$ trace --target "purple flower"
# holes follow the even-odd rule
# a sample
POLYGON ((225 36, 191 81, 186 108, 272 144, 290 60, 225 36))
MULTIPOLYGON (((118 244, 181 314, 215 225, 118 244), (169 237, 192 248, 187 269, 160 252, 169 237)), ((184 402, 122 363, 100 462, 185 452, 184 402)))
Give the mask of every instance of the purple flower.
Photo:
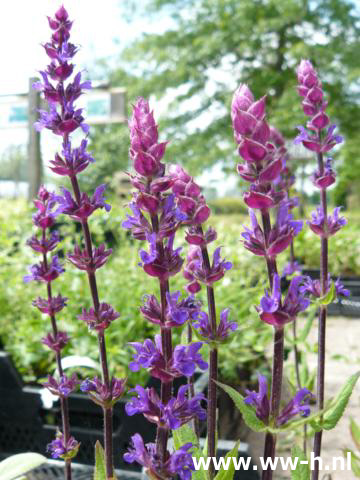
MULTIPOLYGON (((200 309, 201 304, 191 295, 182 299, 180 291, 172 293, 167 293, 166 297, 167 299, 167 303, 165 315, 165 324, 166 328, 170 328, 182 325, 187 321, 194 317, 200 309)), ((144 295, 144 305, 140 309, 141 312, 146 319, 155 324, 161 325, 163 320, 162 317, 160 304, 154 295, 144 295)))
POLYGON ((347 220, 343 217, 338 216, 342 207, 335 207, 333 215, 329 214, 327 217, 326 222, 324 212, 322 207, 317 207, 316 211, 312 212, 311 216, 311 220, 307 221, 307 223, 313 232, 321 237, 326 238, 337 233, 341 228, 347 224, 347 220))
POLYGON ((270 411, 270 404, 268 396, 268 389, 266 377, 258 373, 259 392, 245 390, 247 395, 244 399, 244 403, 256 407, 256 416, 265 423, 268 423, 269 419, 270 411))
POLYGON ((85 193, 81 193, 79 204, 75 199, 74 200, 69 190, 62 187, 63 196, 57 196, 56 198, 59 204, 59 212, 69 215, 73 219, 80 222, 85 221, 93 212, 99 208, 104 208, 107 212, 111 210, 111 206, 105 202, 103 195, 106 188, 105 183, 96 188, 95 192, 91 198, 85 193))
POLYGON ((238 326, 236 322, 231 322, 227 320, 230 312, 228 308, 223 310, 220 314, 220 320, 218 324, 215 332, 214 333, 209 320, 208 314, 204 312, 199 312, 196 316, 193 325, 197 330, 202 337, 204 337, 204 341, 208 340, 210 342, 223 342, 227 340, 231 332, 236 330, 238 326))
POLYGON ((79 319, 84 321, 88 326, 90 330, 96 330, 97 332, 101 332, 108 328, 112 322, 120 316, 120 314, 114 310, 113 306, 103 302, 99 304, 99 308, 96 312, 92 306, 88 311, 83 307, 82 312, 78 317, 79 319))
POLYGON ((152 231, 151 225, 141 211, 137 206, 135 202, 131 202, 128 206, 132 211, 132 215, 126 214, 127 219, 122 222, 122 226, 123 228, 131 230, 133 237, 140 240, 146 240, 150 235, 152 231))
MULTIPOLYGON (((322 297, 322 291, 321 282, 318 278, 314 280, 307 276, 303 280, 303 284, 300 288, 300 292, 303 294, 309 293, 316 298, 322 297)), ((343 286, 339 279, 337 279, 334 285, 337 296, 346 296, 346 297, 350 296, 350 291, 343 286)), ((326 293, 328 293, 331 285, 331 279, 330 274, 328 274, 327 285, 326 293)))
POLYGON ((110 408, 122 397, 125 392, 126 383, 126 379, 112 377, 109 386, 101 381, 97 376, 93 380, 87 379, 82 382, 79 389, 83 392, 88 393, 93 402, 100 406, 104 408, 110 408))
POLYGON ((217 236, 217 232, 210 226, 204 234, 201 230, 200 233, 197 228, 193 226, 190 226, 186 233, 185 239, 190 245, 201 246, 205 246, 216 240, 217 236))
POLYGON ((55 155, 55 159, 50 161, 50 169, 55 173, 59 175, 73 177, 85 169, 89 164, 89 163, 94 162, 94 158, 86 151, 87 147, 87 140, 83 139, 81 142, 80 147, 71 149, 70 143, 66 145, 63 150, 63 159, 57 152, 55 155))
POLYGON ((259 313, 261 320, 277 328, 282 328, 285 324, 294 320, 299 312, 304 311, 309 306, 310 301, 301 294, 301 289, 300 285, 303 280, 303 276, 297 276, 292 279, 286 296, 283 302, 281 298, 280 279, 279 275, 275 274, 273 277, 273 285, 271 294, 268 290, 265 290, 265 294, 260 301, 260 306, 256 308, 259 313))
POLYGON ((69 338, 66 332, 60 331, 59 331, 55 334, 48 333, 46 336, 42 338, 42 343, 46 345, 52 350, 58 353, 62 350, 69 341, 69 338))
POLYGON ((301 274, 302 269, 301 265, 296 261, 289 261, 285 266, 282 273, 282 277, 290 276, 291 275, 296 272, 300 272, 301 274))
POLYGON ((156 234, 152 234, 147 237, 150 244, 150 252, 148 253, 143 250, 140 251, 140 256, 142 261, 141 265, 146 273, 151 276, 156 277, 163 281, 176 274, 180 271, 183 263, 183 260, 179 254, 182 249, 182 247, 173 250, 174 234, 171 234, 168 238, 163 250, 163 255, 159 256, 158 257, 156 243, 156 234))
POLYGON ((48 444, 47 449, 51 454, 52 458, 56 459, 57 458, 61 458, 65 460, 68 459, 74 458, 76 455, 80 446, 80 445, 71 435, 66 442, 64 435, 60 432, 58 432, 55 440, 48 444))
POLYGON ((41 186, 39 190, 38 197, 34 200, 34 204, 38 211, 38 212, 33 215, 33 221, 34 225, 44 230, 54 225, 56 216, 59 214, 57 210, 54 211, 54 206, 55 208, 57 202, 56 197, 54 194, 47 191, 44 186, 41 186))
POLYGON ((257 255, 273 258, 287 248, 293 239, 302 229, 302 222, 293 220, 293 216, 288 211, 288 204, 285 202, 280 205, 277 213, 277 217, 275 225, 270 231, 268 241, 268 247, 266 244, 263 232, 257 221, 255 213, 251 210, 249 212, 251 223, 251 228, 245 227, 245 232, 242 233, 245 248, 257 255))
POLYGON ((32 281, 36 281, 40 282, 49 283, 56 279, 59 275, 65 271, 65 270, 59 262, 57 254, 51 258, 50 264, 46 264, 42 262, 33 265, 29 268, 30 274, 23 277, 24 283, 28 283, 32 281))
POLYGON ((39 297, 31 303, 32 305, 37 307, 41 312, 52 316, 61 311, 67 304, 67 297, 62 297, 59 293, 57 296, 50 298, 46 299, 39 297))
POLYGON ((150 478, 167 478, 172 477, 177 479, 177 475, 181 480, 191 480, 192 474, 191 472, 195 470, 192 459, 192 455, 189 451, 192 447, 191 443, 185 444, 172 454, 167 451, 166 462, 162 464, 156 452, 156 445, 153 443, 144 444, 143 440, 139 434, 135 434, 131 438, 132 443, 128 451, 124 455, 124 460, 129 463, 136 462, 145 467, 146 471, 150 478))
MULTIPOLYGON (((314 397, 307 388, 302 388, 297 392, 293 398, 281 411, 276 421, 276 425, 279 426, 286 424, 289 420, 298 414, 304 417, 310 416, 310 411, 309 402, 314 397)), ((258 375, 259 387, 259 392, 257 392, 246 390, 247 395, 244 399, 244 403, 256 407, 256 416, 266 424, 269 422, 270 410, 270 404, 268 394, 268 387, 266 377, 260 374, 258 375)))
POLYGON ((77 386, 80 382, 76 374, 74 374, 70 377, 65 376, 67 375, 62 375, 58 381, 52 376, 48 374, 48 381, 42 385, 50 390, 51 394, 57 395, 61 397, 65 397, 69 396, 71 392, 75 390, 77 386))
POLYGON ((301 388, 295 395, 291 400, 282 410, 279 415, 277 419, 277 427, 286 424, 290 419, 299 414, 303 417, 308 417, 311 412, 309 404, 311 400, 315 398, 313 394, 306 388, 301 388))
POLYGON ((332 159, 328 158, 325 163, 325 164, 324 168, 322 172, 320 172, 319 168, 314 174, 312 178, 314 185, 321 189, 326 189, 336 181, 336 174, 334 170, 332 168, 332 159))
POLYGON ((57 246, 60 240, 59 234, 56 231, 50 234, 52 235, 48 238, 44 237, 46 238, 41 237, 39 240, 35 235, 26 241, 26 244, 31 247, 34 251, 45 254, 55 249, 57 246))
POLYGON ((54 134, 63 136, 68 135, 74 131, 80 126, 84 133, 88 133, 89 129, 88 125, 84 123, 84 118, 82 114, 83 109, 74 110, 70 104, 66 105, 64 115, 60 116, 54 104, 50 103, 49 106, 49 111, 43 110, 39 110, 40 119, 35 124, 36 131, 40 131, 44 128, 51 130, 54 134))
POLYGON ((113 249, 105 250, 105 245, 101 244, 98 248, 94 248, 91 257, 89 255, 86 249, 82 250, 79 246, 75 246, 74 253, 67 255, 69 261, 79 269, 86 271, 89 273, 94 273, 98 269, 102 267, 107 261, 112 252, 113 249))
POLYGON ((302 143, 304 147, 311 151, 318 153, 325 153, 332 149, 335 145, 343 142, 343 137, 339 135, 333 135, 336 128, 336 124, 332 124, 334 125, 329 126, 326 134, 322 140, 320 140, 317 134, 309 133, 304 127, 300 126, 297 127, 300 132, 298 136, 294 140, 294 144, 298 144, 302 143))
POLYGON ((197 394, 189 400, 186 396, 188 385, 180 386, 177 397, 172 397, 166 405, 163 405, 154 388, 144 388, 140 386, 136 386, 133 390, 138 396, 131 399, 125 406, 126 413, 130 416, 141 413, 151 422, 156 424, 161 427, 169 429, 176 429, 196 417, 203 421, 206 417, 206 411, 201 407, 201 402, 206 398, 201 394, 197 394))
MULTIPOLYGON (((213 254, 213 260, 209 270, 204 264, 203 259, 200 253, 201 251, 199 247, 195 247, 198 248, 198 252, 193 260, 187 264, 186 268, 187 272, 186 277, 189 281, 191 276, 198 281, 207 285, 210 286, 221 279, 222 279, 226 272, 232 268, 232 263, 221 258, 221 247, 216 248, 213 254)), ((196 252, 195 249, 191 252, 196 252)))
POLYGON ((173 356, 172 367, 185 376, 190 377, 194 374, 196 367, 200 368, 202 370, 206 370, 208 367, 208 363, 203 360, 202 356, 198 352, 201 348, 203 344, 202 342, 194 342, 189 345, 184 346, 182 345, 177 345, 173 352, 173 356))

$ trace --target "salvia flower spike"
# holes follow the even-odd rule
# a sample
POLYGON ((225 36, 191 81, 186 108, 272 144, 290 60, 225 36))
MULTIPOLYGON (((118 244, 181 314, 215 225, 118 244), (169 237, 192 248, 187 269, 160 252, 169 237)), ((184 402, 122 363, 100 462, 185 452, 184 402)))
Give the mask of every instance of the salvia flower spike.
MULTIPOLYGON (((297 314, 306 309, 310 302, 302 296, 298 297, 301 277, 294 278, 290 286, 287 296, 283 300, 280 291, 280 279, 278 275, 276 257, 290 246, 294 238, 302 229, 302 222, 295 221, 290 211, 295 203, 288 198, 288 190, 294 180, 286 168, 287 154, 281 134, 266 122, 266 97, 256 100, 247 85, 241 84, 232 99, 231 114, 235 140, 238 146, 238 152, 244 162, 237 165, 237 171, 242 178, 249 183, 249 188, 244 194, 244 202, 249 208, 251 227, 246 227, 242 235, 244 246, 255 255, 263 256, 266 261, 270 288, 265 294, 257 308, 261 319, 274 327, 274 346, 272 383, 270 400, 267 399, 265 380, 260 378, 260 393, 248 396, 247 402, 257 406, 259 418, 272 418, 276 424, 280 414, 280 408, 283 362, 284 334, 284 325, 295 320, 297 314), (277 206, 276 223, 271 226, 270 210, 277 206), (261 219, 261 226, 258 221, 258 215, 261 219)), ((275 457, 276 437, 268 432, 265 441, 264 457, 275 457)), ((267 469, 263 471, 263 480, 272 480, 272 471, 267 469)))
POLYGON ((66 305, 68 299, 60 295, 54 296, 52 290, 52 283, 65 271, 56 254, 49 256, 57 247, 60 241, 60 234, 56 231, 49 232, 55 223, 58 214, 56 196, 50 192, 42 185, 34 202, 37 211, 33 216, 33 222, 38 232, 25 243, 32 248, 34 252, 41 255, 42 260, 30 267, 30 274, 24 276, 24 283, 34 281, 46 284, 47 298, 39 297, 31 303, 42 313, 49 316, 52 331, 46 334, 41 342, 55 353, 56 364, 59 380, 49 375, 46 385, 52 393, 60 397, 62 428, 63 432, 48 446, 48 450, 54 458, 62 457, 65 461, 65 480, 71 480, 71 460, 76 454, 79 446, 70 434, 70 427, 67 400, 68 395, 78 386, 77 376, 68 377, 64 374, 61 357, 61 352, 69 341, 67 333, 58 329, 57 315, 66 305))
POLYGON ((180 225, 195 221, 204 216, 204 201, 197 207, 195 187, 182 191, 184 199, 181 204, 176 201, 175 182, 173 168, 166 170, 166 165, 163 163, 167 142, 159 142, 158 127, 148 101, 139 97, 133 107, 133 113, 129 122, 130 138, 130 157, 132 161, 134 173, 128 174, 135 191, 129 204, 130 212, 122 224, 123 228, 130 230, 135 239, 146 241, 147 247, 140 249, 138 266, 148 275, 158 279, 161 299, 152 294, 145 295, 140 310, 145 320, 160 326, 160 335, 156 335, 154 340, 145 338, 144 342, 131 342, 135 352, 129 366, 132 371, 137 371, 141 368, 147 369, 153 377, 161 380, 161 396, 153 389, 146 389, 139 385, 132 391, 137 394, 126 404, 127 415, 143 414, 147 420, 157 425, 157 433, 156 444, 144 445, 141 437, 137 434, 132 437, 133 446, 123 458, 128 462, 137 462, 144 466, 153 478, 171 478, 178 475, 182 478, 190 478, 192 467, 188 451, 192 444, 185 445, 176 452, 169 454, 167 445, 170 431, 190 421, 206 419, 206 413, 200 403, 203 399, 202 395, 193 395, 190 384, 179 389, 176 396, 172 396, 172 383, 174 378, 181 376, 191 378, 197 368, 204 370, 208 367, 200 352, 202 341, 173 347, 172 340, 172 329, 183 326, 192 320, 200 310, 200 303, 191 295, 181 299, 181 291, 171 292, 169 283, 172 277, 180 272, 184 261, 181 255, 181 248, 174 247, 176 233, 180 225))
MULTIPOLYGON (((332 215, 328 213, 327 196, 327 188, 336 182, 336 173, 333 167, 333 161, 331 157, 325 158, 325 154, 331 151, 335 146, 343 141, 342 137, 335 133, 336 125, 331 123, 326 111, 327 105, 321 81, 317 72, 309 60, 302 60, 297 68, 298 92, 303 99, 302 103, 304 114, 310 118, 305 127, 298 127, 300 132, 294 143, 301 143, 307 149, 315 153, 317 160, 317 167, 312 177, 313 183, 320 191, 321 204, 312 214, 311 219, 307 222, 311 230, 321 239, 320 281, 311 285, 307 280, 306 290, 317 296, 325 296, 329 288, 328 255, 328 238, 337 233, 346 223, 345 218, 340 216, 340 207, 336 207, 332 215)), ((321 411, 324 406, 325 360, 325 339, 327 309, 327 305, 321 304, 319 311, 319 327, 318 346, 319 350, 317 378, 317 406, 321 411)), ((315 433, 313 449, 316 457, 321 455, 322 430, 315 433)), ((319 468, 318 463, 312 473, 312 480, 319 480, 319 468)), ((341 286, 336 288, 341 292, 341 286)))
MULTIPOLYGON (((112 408, 114 401, 121 396, 114 393, 114 380, 110 377, 107 359, 105 339, 105 331, 119 315, 112 306, 99 300, 96 278, 96 271, 106 263, 111 253, 103 244, 98 247, 93 246, 88 220, 96 210, 103 209, 108 212, 112 207, 106 202, 105 194, 106 184, 99 185, 91 195, 80 191, 77 176, 94 162, 92 155, 87 151, 88 142, 85 137, 77 147, 72 144, 71 134, 76 131, 81 131, 86 135, 90 129, 85 120, 83 110, 75 104, 82 94, 91 88, 91 83, 83 78, 82 72, 77 72, 73 61, 78 49, 70 40, 70 34, 72 23, 63 5, 48 22, 52 33, 50 41, 43 45, 50 62, 46 69, 40 72, 42 80, 34 84, 34 88, 42 92, 48 104, 48 110, 40 110, 40 120, 34 126, 39 130, 46 128, 62 139, 62 149, 50 163, 51 170, 58 175, 68 177, 72 187, 72 192, 65 188, 61 188, 61 195, 54 196, 45 209, 40 209, 41 215, 36 216, 35 222, 50 225, 55 215, 62 213, 80 223, 83 231, 85 248, 77 244, 73 253, 68 254, 69 261, 77 268, 87 273, 93 304, 89 310, 83 309, 80 318, 97 334, 102 374, 102 383, 98 380, 94 381, 99 391, 89 396, 103 407, 104 415, 104 439, 107 477, 113 478, 112 427, 112 408)), ((41 264, 32 268, 26 280, 51 281, 61 274, 63 269, 57 258, 53 257, 52 261, 49 265, 41 264)), ((61 309, 65 301, 60 297, 47 304, 39 298, 35 304, 42 310, 53 312, 61 309)), ((56 332, 51 336, 47 336, 43 342, 57 351, 65 343, 66 337, 56 332)), ((62 380, 57 384, 50 378, 47 386, 62 396, 73 387, 62 380)), ((33 249, 51 250, 56 239, 54 237, 40 244, 33 240, 29 241, 33 249)), ((55 446, 66 450, 68 440, 65 435, 64 443, 60 438, 55 446)), ((123 392, 123 384, 119 391, 123 392)))

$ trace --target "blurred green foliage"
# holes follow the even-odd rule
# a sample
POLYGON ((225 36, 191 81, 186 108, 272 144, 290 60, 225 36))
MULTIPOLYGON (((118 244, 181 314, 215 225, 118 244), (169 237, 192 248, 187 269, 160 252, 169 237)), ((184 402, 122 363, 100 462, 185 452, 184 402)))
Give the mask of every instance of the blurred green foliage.
POLYGON ((319 70, 329 102, 328 108, 331 119, 339 124, 339 130, 347 139, 339 157, 343 177, 349 183, 360 178, 359 137, 357 133, 360 127, 360 106, 358 101, 360 65, 359 49, 360 45, 360 13, 354 0, 211 0, 147 0, 143 2, 128 2, 122 9, 133 17, 137 15, 155 24, 161 22, 161 27, 154 33, 140 35, 131 46, 123 51, 111 76, 112 84, 126 86, 130 100, 139 95, 148 97, 154 95, 165 102, 166 107, 161 122, 162 136, 172 141, 168 147, 169 157, 187 166, 194 174, 220 161, 233 170, 234 158, 234 145, 229 111, 233 92, 239 83, 248 83, 256 97, 268 94, 268 120, 282 131, 288 139, 296 135, 295 126, 306 122, 297 93, 295 69, 301 58, 309 58, 319 70))

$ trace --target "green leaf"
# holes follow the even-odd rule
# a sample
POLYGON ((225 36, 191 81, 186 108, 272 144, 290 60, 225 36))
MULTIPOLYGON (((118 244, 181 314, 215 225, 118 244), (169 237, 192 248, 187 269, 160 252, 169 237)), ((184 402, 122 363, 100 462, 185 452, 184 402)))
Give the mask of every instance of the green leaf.
POLYGON ((226 459, 231 458, 230 462, 229 463, 229 467, 226 471, 223 465, 216 475, 214 480, 232 480, 234 476, 235 470, 235 466, 233 461, 232 461, 232 457, 236 457, 237 459, 238 453, 239 441, 237 441, 232 450, 230 450, 227 454, 225 458, 225 466, 226 464, 226 459))
POLYGON ((301 461, 308 461, 308 460, 305 454, 300 447, 296 446, 295 445, 292 449, 292 458, 294 462, 297 457, 297 459, 296 470, 292 470, 291 473, 291 479, 294 480, 309 480, 310 478, 310 469, 308 463, 306 464, 301 464, 301 461))
POLYGON ((106 476, 105 455, 104 449, 99 441, 97 441, 95 445, 95 465, 94 480, 107 480, 106 476))
POLYGON ((232 399, 234 401, 235 405, 241 413, 246 424, 249 427, 256 432, 262 432, 267 431, 268 428, 256 415, 255 409, 251 406, 244 403, 244 397, 232 387, 226 385, 219 382, 216 382, 232 399))
POLYGON ((347 405, 352 392, 354 388, 356 383, 360 376, 360 371, 350 377, 341 390, 335 399, 331 402, 330 406, 324 414, 323 419, 321 425, 325 430, 329 430, 334 428, 343 414, 347 405))
POLYGON ((350 429, 352 438, 358 450, 360 451, 360 427, 351 417, 350 422, 350 429))
MULTIPOLYGON (((194 446, 192 451, 192 455, 198 459, 202 458, 200 457, 206 458, 199 447, 198 442, 197 436, 193 430, 190 426, 186 424, 178 429, 174 430, 172 435, 173 437, 174 446, 177 451, 180 447, 186 443, 192 443, 194 446)), ((209 480, 209 475, 207 471, 202 468, 192 473, 192 480, 209 480)))
POLYGON ((298 342, 301 343, 302 343, 305 341, 309 334, 314 321, 316 315, 316 311, 315 310, 314 314, 310 314, 308 319, 307 320, 305 325, 300 334, 298 338, 298 342))
POLYGON ((12 480, 18 477, 27 473, 45 463, 46 463, 47 459, 43 456, 37 453, 23 453, 21 454, 14 455, 0 462, 0 476, 1 480, 12 480))
POLYGON ((322 296, 324 297, 319 298, 318 303, 321 305, 328 305, 331 303, 333 303, 336 298, 336 293, 335 284, 336 283, 332 282, 329 290, 326 295, 322 296))
POLYGON ((360 478, 360 459, 353 451, 349 449, 345 449, 343 452, 345 457, 347 458, 347 454, 350 453, 351 457, 351 468, 353 472, 357 478, 360 478))

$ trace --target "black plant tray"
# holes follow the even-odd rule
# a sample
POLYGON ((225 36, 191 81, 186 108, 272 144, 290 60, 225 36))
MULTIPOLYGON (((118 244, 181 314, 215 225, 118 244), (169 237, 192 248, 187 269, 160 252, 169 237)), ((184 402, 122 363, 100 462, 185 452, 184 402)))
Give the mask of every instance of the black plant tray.
MULTIPOLYGON (((57 426, 61 424, 60 410, 58 401, 49 409, 45 408, 41 396, 42 388, 24 385, 21 378, 7 353, 0 350, 0 459, 18 453, 29 451, 45 454, 47 444, 51 442, 55 437, 57 426)), ((97 440, 103 441, 102 427, 103 421, 101 408, 94 404, 84 393, 72 394, 69 398, 69 406, 71 425, 71 433, 82 444, 74 462, 86 465, 94 465, 94 446, 97 440)), ((139 433, 143 438, 145 443, 154 441, 155 435, 155 425, 138 416, 128 417, 125 411, 126 397, 115 404, 113 413, 114 425, 113 439, 114 443, 114 464, 116 468, 139 471, 140 467, 135 464, 129 464, 123 461, 123 455, 128 448, 132 434, 139 433)), ((206 383, 201 375, 194 386, 197 391, 203 390, 206 383)), ((155 379, 149 385, 158 387, 155 379)), ((175 390, 183 381, 173 385, 175 390)))

